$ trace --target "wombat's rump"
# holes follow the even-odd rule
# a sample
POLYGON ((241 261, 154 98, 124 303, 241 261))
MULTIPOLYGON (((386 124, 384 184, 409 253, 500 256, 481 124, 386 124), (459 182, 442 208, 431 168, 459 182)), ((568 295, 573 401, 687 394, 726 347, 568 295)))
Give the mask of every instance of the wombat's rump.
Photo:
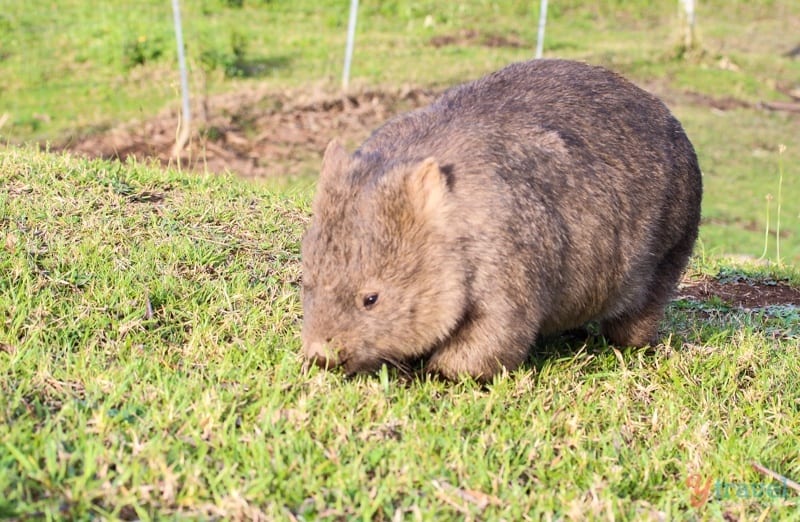
POLYGON ((599 320, 604 334, 615 344, 638 346, 656 342, 658 322, 693 249, 700 219, 701 175, 694 151, 678 121, 659 100, 608 70, 570 61, 536 60, 512 65, 476 81, 450 89, 428 107, 392 119, 378 130, 350 157, 335 140, 325 153, 310 226, 302 242, 304 324, 302 333, 305 357, 321 365, 342 367, 349 373, 375 370, 385 363, 406 369, 419 364, 450 379, 466 374, 485 381, 504 368, 512 370, 524 361, 538 334, 572 329, 592 320, 599 320))

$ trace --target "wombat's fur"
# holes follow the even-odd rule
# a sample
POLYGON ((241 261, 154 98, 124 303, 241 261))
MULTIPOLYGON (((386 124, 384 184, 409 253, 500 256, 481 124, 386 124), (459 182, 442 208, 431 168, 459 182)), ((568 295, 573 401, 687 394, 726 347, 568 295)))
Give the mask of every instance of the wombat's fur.
POLYGON ((383 362, 406 369, 416 362, 450 379, 466 375, 485 381, 503 368, 514 369, 523 362, 538 335, 576 328, 591 320, 599 320, 604 334, 615 344, 637 346, 656 342, 658 322, 688 260, 698 232, 702 186, 696 155, 680 124, 658 99, 606 69, 569 61, 538 60, 515 64, 478 80, 449 90, 430 106, 395 118, 380 128, 350 157, 335 140, 326 149, 310 226, 302 242, 304 323, 302 334, 305 358, 324 366, 342 366, 347 373, 376 370, 383 362))

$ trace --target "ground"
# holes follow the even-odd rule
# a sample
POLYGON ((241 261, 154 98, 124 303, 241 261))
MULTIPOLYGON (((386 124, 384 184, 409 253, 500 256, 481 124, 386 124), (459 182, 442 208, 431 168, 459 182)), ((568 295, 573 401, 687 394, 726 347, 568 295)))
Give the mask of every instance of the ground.
MULTIPOLYGON (((248 178, 255 178, 315 174, 323 151, 329 140, 335 136, 352 149, 367 137, 371 131, 394 114, 428 104, 436 95, 432 89, 408 87, 397 89, 381 89, 363 90, 346 95, 326 91, 249 89, 235 93, 209 97, 198 105, 200 131, 195 132, 188 146, 182 153, 183 166, 195 170, 217 172, 228 170, 248 178)), ((131 155, 140 158, 156 158, 164 165, 176 164, 173 154, 178 114, 171 109, 150 120, 126 124, 104 133, 90 135, 73 142, 59 143, 56 148, 74 151, 89 156, 124 159, 131 155)))
POLYGON ((687 280, 681 285, 678 292, 677 298, 697 301, 707 301, 714 298, 727 305, 747 309, 751 309, 787 305, 800 307, 800 288, 794 287, 773 281, 756 281, 745 278, 727 280, 711 279, 687 280))
POLYGON ((796 0, 698 1, 698 47, 681 47, 676 3, 644 0, 551 1, 544 55, 582 60, 614 69, 667 101, 695 145, 704 175, 703 225, 688 272, 660 325, 658 346, 635 349, 609 345, 600 337, 561 336, 538 343, 524 367, 487 385, 422 378, 407 382, 385 367, 375 376, 348 377, 301 364, 300 238, 310 218, 314 181, 327 140, 337 136, 351 150, 392 114, 424 104, 446 87, 531 56, 536 39, 536 5, 523 0, 444 2, 427 0, 362 2, 350 95, 338 93, 349 3, 330 0, 181 2, 190 67, 195 135, 179 166, 170 156, 178 129, 177 114, 157 110, 180 105, 170 5, 164 2, 5 2, 0 20, 0 182, 0 519, 383 520, 800 520, 797 490, 778 487, 778 495, 755 495, 781 483, 753 467, 755 462, 792 480, 800 477, 796 439, 800 429, 800 309, 798 301, 800 254, 800 148, 800 63, 796 52, 800 5, 796 0), (155 157, 161 162, 90 159, 42 151, 60 148, 106 158, 155 157), (225 169, 247 177, 245 182, 219 172, 225 169))
MULTIPOLYGON (((429 104, 441 90, 409 86, 400 87, 363 89, 345 94, 327 88, 278 91, 267 88, 252 88, 204 98, 195 109, 198 129, 181 155, 182 165, 194 170, 217 172, 229 170, 245 177, 293 176, 316 172, 321 154, 331 137, 337 137, 352 149, 367 137, 369 133, 393 115, 429 104)), ((175 164, 174 148, 177 132, 178 114, 174 108, 148 120, 132 122, 104 132, 57 144, 56 148, 70 150, 94 157, 125 159, 129 156, 156 158, 166 166, 175 164)), ((690 91, 676 91, 656 82, 644 86, 670 104, 677 103, 723 111, 754 107, 751 103, 728 96, 715 97, 690 91)), ((767 111, 800 111, 800 105, 788 103, 783 105, 762 104, 761 109, 767 111)), ((459 33, 458 38, 478 38, 478 32, 459 33)), ((450 40, 436 41, 432 44, 443 45, 450 40)))

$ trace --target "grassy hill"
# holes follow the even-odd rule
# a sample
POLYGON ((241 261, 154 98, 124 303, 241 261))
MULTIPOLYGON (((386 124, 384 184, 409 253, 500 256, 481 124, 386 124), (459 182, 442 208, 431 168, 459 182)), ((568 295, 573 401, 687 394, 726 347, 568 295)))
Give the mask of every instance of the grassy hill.
MULTIPOLYGON (((145 162, 84 159, 24 143, 67 142, 136 118, 142 128, 162 108, 179 106, 169 3, 161 0, 106 2, 4 2, 0 11, 0 167, 0 503, 0 519, 407 520, 800 520, 797 492, 753 469, 753 460, 796 481, 800 476, 796 434, 800 433, 800 271, 800 150, 798 113, 767 108, 774 102, 790 103, 800 83, 800 60, 786 53, 797 44, 800 2, 705 0, 698 3, 698 47, 682 49, 676 1, 550 1, 545 56, 580 59, 614 68, 663 98, 683 123, 701 158, 705 189, 701 238, 685 284, 661 326, 661 345, 648 349, 622 349, 596 339, 550 338, 537 345, 525 367, 486 386, 422 379, 406 382, 390 372, 352 379, 314 369, 303 373, 300 357, 299 239, 310 217, 311 182, 321 151, 311 146, 274 167, 303 174, 247 183, 231 174, 184 172, 145 162)), ((280 134, 283 128, 247 128, 280 100, 338 86, 348 9, 346 1, 205 0, 181 3, 197 109, 219 92, 267 88, 282 95, 228 116, 242 136, 280 134)), ((353 83, 388 92, 406 85, 440 89, 531 56, 536 34, 536 1, 362 2, 353 83)), ((198 136, 220 131, 198 115, 198 136)), ((293 122, 293 113, 279 113, 268 121, 293 122)), ((341 129, 351 139, 365 129, 341 129)))
MULTIPOLYGON (((0 517, 70 519, 218 518, 247 520, 450 519, 564 520, 800 519, 796 494, 752 469, 754 460, 793 479, 800 476, 796 436, 800 429, 800 336, 798 308, 779 306, 743 311, 716 300, 674 302, 662 327, 662 345, 652 349, 624 349, 555 337, 537 348, 526 367, 485 387, 469 382, 453 384, 424 379, 404 382, 389 372, 353 379, 315 370, 303 374, 299 358, 298 239, 308 219, 309 190, 275 192, 225 176, 197 176, 138 164, 83 160, 19 147, 0 152, 0 462, 0 517)), ((800 283, 800 275, 791 269, 741 268, 698 258, 691 270, 691 280, 719 276, 800 283)))

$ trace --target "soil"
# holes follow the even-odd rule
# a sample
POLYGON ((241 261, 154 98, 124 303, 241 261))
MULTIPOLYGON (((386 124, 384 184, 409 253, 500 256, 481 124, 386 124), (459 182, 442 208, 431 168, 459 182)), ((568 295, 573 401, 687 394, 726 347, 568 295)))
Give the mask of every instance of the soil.
MULTIPOLYGON (((335 137, 352 149, 365 139, 372 131, 392 116, 430 103, 435 97, 434 90, 419 88, 403 88, 392 90, 364 90, 347 94, 325 92, 291 91, 277 92, 266 89, 252 89, 208 98, 193 109, 199 130, 194 133, 180 155, 182 169, 215 172, 231 171, 245 177, 259 177, 293 175, 316 171, 328 141, 335 137)), ((124 160, 129 157, 156 159, 165 165, 176 165, 174 152, 179 116, 175 109, 163 112, 151 120, 126 124, 103 133, 94 134, 58 144, 55 150, 68 150, 85 156, 124 160)))
POLYGON ((685 281, 678 290, 677 298, 699 301, 706 301, 715 297, 729 305, 746 309, 762 308, 767 306, 786 305, 800 306, 800 288, 788 286, 782 283, 767 281, 754 281, 744 280, 724 282, 712 279, 704 279, 695 281, 685 281))
POLYGON ((485 34, 473 29, 466 29, 450 35, 440 35, 432 37, 429 41, 430 45, 436 48, 447 46, 463 46, 476 45, 488 47, 498 47, 521 48, 531 45, 513 32, 505 35, 497 34, 485 34))
MULTIPOLYGON (((405 87, 390 89, 366 89, 346 94, 321 89, 285 91, 278 92, 267 88, 250 89, 205 98, 193 108, 195 131, 179 156, 184 169, 213 172, 231 171, 245 177, 261 177, 294 175, 316 172, 327 142, 335 136, 352 150, 368 136, 370 132, 394 115, 429 104, 440 91, 428 88, 405 87)), ((134 121, 106 131, 73 138, 56 144, 54 150, 68 150, 85 156, 124 160, 129 157, 156 159, 165 165, 176 165, 174 150, 179 122, 179 113, 173 108, 145 121, 134 121)), ((749 106, 746 102, 692 93, 659 92, 659 85, 648 85, 649 90, 654 90, 669 103, 677 101, 705 106, 719 110, 730 110, 749 106)), ((467 32, 450 37, 441 37, 431 45, 446 45, 466 39, 482 38, 485 45, 513 45, 513 41, 495 42, 493 37, 467 32)))
MULTIPOLYGON (((407 86, 403 87, 364 89, 347 93, 312 86, 288 91, 278 91, 264 87, 251 88, 232 93, 204 97, 193 109, 193 133, 187 145, 180 152, 181 167, 185 169, 212 172, 230 171, 246 177, 279 176, 316 173, 327 142, 335 137, 352 150, 374 130, 393 115, 429 104, 441 90, 407 86)), ((165 165, 175 165, 177 157, 174 151, 179 119, 177 109, 173 108, 149 120, 132 122, 104 132, 97 132, 55 144, 55 150, 67 150, 93 157, 125 159, 130 156, 156 159, 165 165)), ((641 86, 660 97, 669 105, 681 103, 706 107, 713 110, 726 111, 746 108, 766 110, 793 110, 795 102, 783 102, 793 107, 776 108, 766 103, 755 104, 729 97, 716 97, 690 91, 676 91, 663 82, 652 81, 641 86)), ((516 33, 498 34, 469 30, 462 30, 451 34, 433 36, 429 41, 431 47, 474 45, 489 47, 522 47, 527 45, 516 33)), ((789 96, 793 95, 792 86, 780 84, 779 88, 789 96)))

